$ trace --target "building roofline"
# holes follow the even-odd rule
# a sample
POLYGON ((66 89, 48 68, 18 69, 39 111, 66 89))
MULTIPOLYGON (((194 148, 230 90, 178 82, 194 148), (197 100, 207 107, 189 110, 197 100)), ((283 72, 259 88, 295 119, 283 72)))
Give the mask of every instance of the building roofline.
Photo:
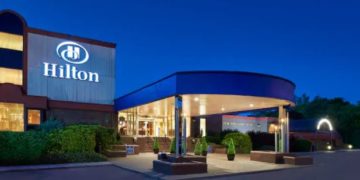
POLYGON ((29 27, 27 27, 26 30, 27 33, 32 33, 44 35, 59 38, 70 39, 72 40, 81 42, 86 43, 102 46, 113 48, 116 48, 116 44, 115 43, 98 40, 93 39, 89 38, 81 37, 80 36, 63 33, 55 32, 41 29, 29 27))
POLYGON ((118 97, 114 98, 117 99, 128 96, 144 89, 160 82, 171 77, 175 76, 179 74, 188 74, 207 73, 223 73, 236 74, 255 75, 257 76, 268 77, 283 80, 290 83, 291 84, 295 87, 296 87, 296 84, 292 81, 282 77, 266 74, 252 72, 242 71, 235 71, 217 70, 199 70, 195 71, 181 71, 175 72, 162 78, 144 86, 135 90, 118 97))

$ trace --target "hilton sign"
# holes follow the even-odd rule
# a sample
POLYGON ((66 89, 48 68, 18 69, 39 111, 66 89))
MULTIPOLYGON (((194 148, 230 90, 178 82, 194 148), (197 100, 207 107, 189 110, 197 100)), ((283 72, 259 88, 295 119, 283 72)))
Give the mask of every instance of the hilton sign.
POLYGON ((99 82, 99 74, 95 72, 90 72, 79 70, 76 66, 70 65, 73 64, 78 65, 86 63, 89 59, 89 54, 87 50, 81 45, 77 43, 70 41, 60 43, 57 47, 56 50, 58 57, 67 62, 65 65, 61 65, 53 63, 49 63, 45 62, 43 63, 44 67, 44 71, 43 75, 48 77, 79 80, 84 81, 95 82, 99 82))

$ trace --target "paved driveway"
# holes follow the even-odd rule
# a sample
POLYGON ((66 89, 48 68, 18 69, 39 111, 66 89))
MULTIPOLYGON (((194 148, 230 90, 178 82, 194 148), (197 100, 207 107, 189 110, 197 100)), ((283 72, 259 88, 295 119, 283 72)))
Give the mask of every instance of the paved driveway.
POLYGON ((107 166, 90 167, 80 168, 70 168, 62 169, 40 170, 30 171, 8 172, 0 173, 0 180, 117 180, 122 179, 126 180, 129 179, 133 180, 142 179, 148 179, 144 175, 124 170, 114 166, 111 165, 107 166))
POLYGON ((212 178, 215 179, 227 180, 231 179, 252 180, 268 180, 272 179, 277 180, 351 180, 360 179, 360 151, 353 151, 351 152, 342 152, 318 154, 314 155, 315 164, 312 166, 297 168, 295 168, 277 171, 263 173, 242 175, 231 176, 219 178, 212 178))

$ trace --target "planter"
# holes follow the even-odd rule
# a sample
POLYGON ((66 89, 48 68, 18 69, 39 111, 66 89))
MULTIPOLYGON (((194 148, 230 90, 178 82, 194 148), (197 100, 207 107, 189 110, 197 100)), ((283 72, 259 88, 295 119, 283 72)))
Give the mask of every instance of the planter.
POLYGON ((203 156, 207 156, 207 151, 202 151, 201 155, 203 156))
POLYGON ((154 154, 158 154, 159 153, 159 149, 153 149, 154 154))
POLYGON ((234 161, 235 157, 235 154, 227 154, 227 157, 229 161, 234 161))

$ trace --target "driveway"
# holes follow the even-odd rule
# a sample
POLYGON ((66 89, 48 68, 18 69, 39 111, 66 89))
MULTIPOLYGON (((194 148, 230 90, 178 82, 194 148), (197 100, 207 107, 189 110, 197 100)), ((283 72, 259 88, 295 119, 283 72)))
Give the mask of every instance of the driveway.
POLYGON ((247 174, 231 176, 223 177, 219 178, 219 177, 213 179, 227 180, 231 179, 252 180, 267 180, 271 179, 278 180, 350 180, 359 179, 360 171, 360 151, 353 151, 349 152, 337 152, 319 153, 313 155, 315 162, 314 166, 301 167, 263 173, 247 174))
POLYGON ((110 165, 106 166, 91 167, 77 168, 68 168, 60 169, 42 170, 22 171, 10 172, 6 172, 0 173, 0 180, 110 180, 129 179, 133 180, 142 179, 147 179, 147 177, 141 174, 121 169, 121 168, 110 165))

